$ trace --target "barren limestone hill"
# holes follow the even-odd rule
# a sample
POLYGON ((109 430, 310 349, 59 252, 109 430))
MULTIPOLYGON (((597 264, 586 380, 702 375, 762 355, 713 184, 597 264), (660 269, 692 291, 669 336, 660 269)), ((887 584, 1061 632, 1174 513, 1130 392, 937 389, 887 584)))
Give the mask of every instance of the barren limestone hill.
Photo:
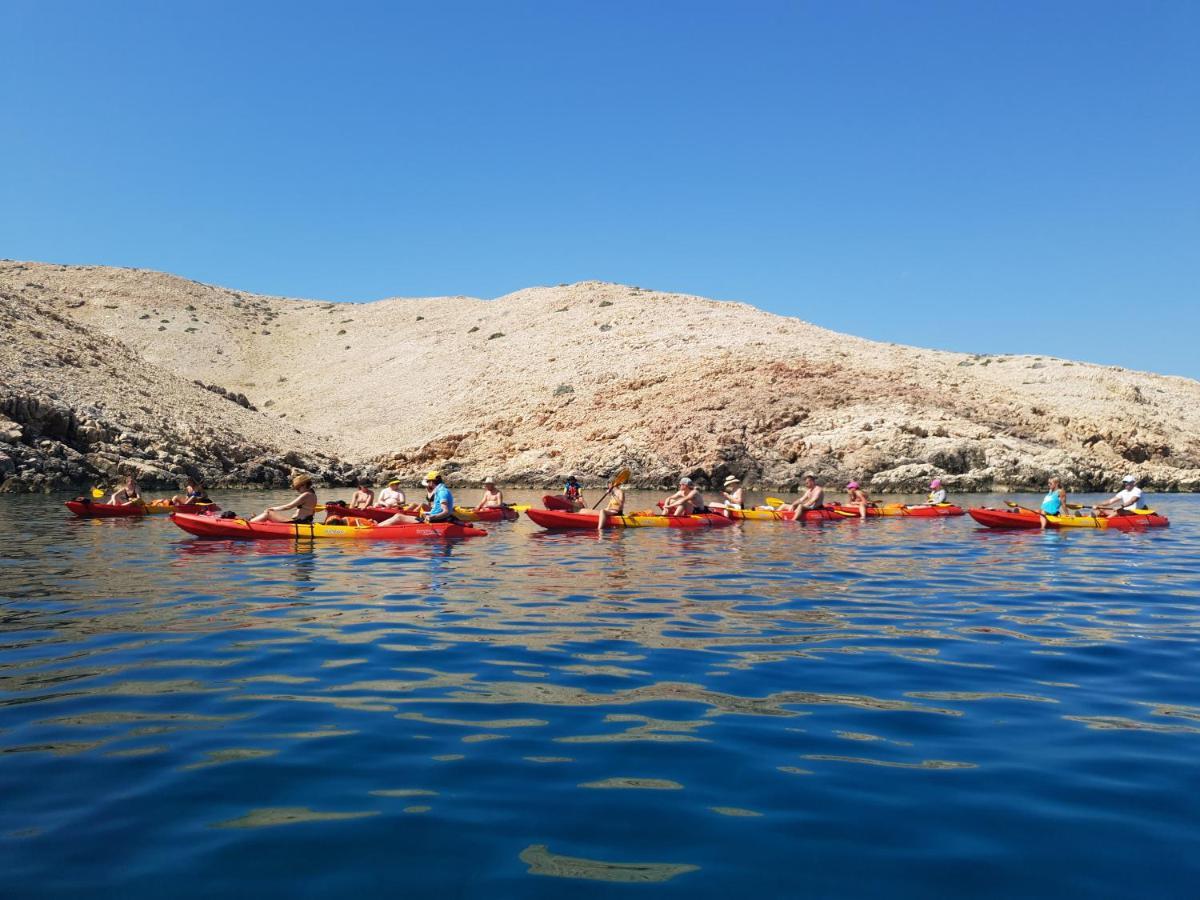
MULTIPOLYGON (((622 465, 632 466, 637 484, 660 484, 684 471, 715 478, 734 470, 760 485, 791 485, 808 469, 834 480, 855 476, 876 490, 916 490, 934 473, 963 490, 1041 485, 1048 474, 1061 473, 1075 490, 1106 487, 1130 469, 1146 475, 1158 489, 1200 489, 1200 382, 1044 357, 959 355, 866 341, 738 304, 596 282, 523 290, 490 302, 457 296, 348 304, 263 297, 143 270, 2 262, 0 293, 25 311, 27 326, 0 356, 6 394, 68 393, 65 384, 110 403, 120 366, 43 366, 34 379, 19 359, 38 346, 29 330, 45 319, 59 329, 75 326, 157 374, 141 405, 165 411, 195 392, 237 421, 208 420, 261 446, 328 448, 346 462, 410 475, 436 464, 472 481, 491 473, 514 483, 545 484, 572 470, 596 478, 622 465), (193 378, 248 397, 255 414, 192 384, 193 378)), ((163 435, 175 452, 188 453, 186 433, 163 435)))

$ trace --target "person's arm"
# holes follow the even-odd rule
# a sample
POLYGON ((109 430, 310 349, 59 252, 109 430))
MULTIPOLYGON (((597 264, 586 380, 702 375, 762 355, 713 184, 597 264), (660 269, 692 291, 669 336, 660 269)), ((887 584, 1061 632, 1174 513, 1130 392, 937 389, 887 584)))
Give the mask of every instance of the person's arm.
POLYGON ((297 509, 306 495, 299 495, 288 503, 283 505, 272 507, 273 510, 280 512, 286 511, 292 509, 297 509))
POLYGON ((1105 501, 1102 501, 1096 504, 1096 508, 1111 508, 1118 504, 1120 500, 1120 495, 1118 494, 1105 501))

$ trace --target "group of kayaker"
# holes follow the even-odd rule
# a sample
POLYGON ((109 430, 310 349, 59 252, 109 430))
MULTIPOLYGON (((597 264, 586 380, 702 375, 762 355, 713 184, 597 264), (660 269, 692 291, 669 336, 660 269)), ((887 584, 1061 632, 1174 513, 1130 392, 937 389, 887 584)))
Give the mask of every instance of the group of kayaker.
MULTIPOLYGON (((426 489, 424 502, 420 507, 409 506, 400 479, 390 479, 377 496, 368 481, 360 480, 348 506, 352 509, 380 507, 397 511, 380 525, 454 521, 454 497, 439 471, 429 471, 420 483, 426 489)), ((707 502, 692 477, 681 476, 677 490, 658 504, 665 516, 685 516, 699 513, 743 510, 745 499, 744 489, 738 476, 730 475, 724 480, 720 501, 707 502)), ((313 523, 319 504, 312 477, 298 474, 290 483, 297 496, 287 503, 267 508, 249 521, 303 524, 313 523)), ((624 515, 626 496, 622 480, 614 480, 602 498, 603 508, 589 509, 576 475, 570 475, 563 486, 562 497, 574 513, 596 517, 598 531, 605 528, 607 517, 624 515)), ((1092 513, 1099 518, 1127 514, 1147 508, 1137 477, 1127 474, 1115 496, 1092 506, 1092 513)), ((1044 529, 1052 517, 1068 515, 1072 507, 1060 478, 1052 477, 1037 513, 1044 529)), ((793 501, 776 506, 775 510, 796 513, 825 507, 825 492, 814 473, 804 475, 804 491, 793 501)), ((211 503, 200 480, 188 477, 183 493, 170 498, 171 506, 211 503)), ((113 493, 110 502, 114 505, 144 504, 135 477, 130 474, 113 493)), ((854 479, 846 484, 847 501, 843 506, 856 510, 863 519, 873 504, 868 494, 854 479)), ((484 480, 482 494, 475 511, 505 507, 504 494, 491 475, 484 480)), ((936 506, 948 503, 948 493, 940 479, 931 480, 925 505, 936 506)))

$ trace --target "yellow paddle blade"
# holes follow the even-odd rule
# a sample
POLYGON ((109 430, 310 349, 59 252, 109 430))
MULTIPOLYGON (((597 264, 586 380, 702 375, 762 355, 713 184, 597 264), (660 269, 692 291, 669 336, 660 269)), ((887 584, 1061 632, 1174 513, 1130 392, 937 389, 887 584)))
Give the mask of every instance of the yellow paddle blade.
POLYGON ((627 468, 622 468, 612 480, 611 485, 614 488, 623 485, 628 482, 631 476, 631 471, 627 468))
POLYGON ((532 507, 530 505, 522 504, 512 504, 507 506, 514 511, 519 512, 524 512, 530 509, 532 507))
POLYGON ((779 506, 785 505, 786 501, 782 499, 768 496, 765 500, 766 505, 778 507, 779 506))
POLYGON ((105 491, 94 487, 90 491, 92 498, 97 499, 103 498, 105 495, 105 491))

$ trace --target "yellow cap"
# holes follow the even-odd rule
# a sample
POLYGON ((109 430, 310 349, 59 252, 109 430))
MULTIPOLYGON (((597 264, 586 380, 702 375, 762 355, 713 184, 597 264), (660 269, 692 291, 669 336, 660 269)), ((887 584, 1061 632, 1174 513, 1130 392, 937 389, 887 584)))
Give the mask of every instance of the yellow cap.
POLYGON ((440 473, 437 471, 431 471, 426 474, 424 481, 434 481, 440 477, 440 473))
POLYGON ((387 486, 397 485, 402 483, 401 479, 395 478, 397 479, 392 479, 387 482, 387 486))

